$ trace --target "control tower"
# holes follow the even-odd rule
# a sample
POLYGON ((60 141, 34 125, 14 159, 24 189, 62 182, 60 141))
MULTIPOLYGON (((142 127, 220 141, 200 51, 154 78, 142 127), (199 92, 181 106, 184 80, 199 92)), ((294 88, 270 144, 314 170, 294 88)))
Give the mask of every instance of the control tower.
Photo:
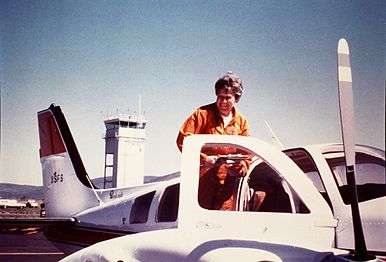
POLYGON ((145 131, 146 121, 144 115, 139 114, 120 117, 107 118, 104 122, 106 129, 105 138, 105 159, 104 182, 104 188, 109 188, 135 186, 140 185, 144 183, 144 145, 146 137, 145 131))

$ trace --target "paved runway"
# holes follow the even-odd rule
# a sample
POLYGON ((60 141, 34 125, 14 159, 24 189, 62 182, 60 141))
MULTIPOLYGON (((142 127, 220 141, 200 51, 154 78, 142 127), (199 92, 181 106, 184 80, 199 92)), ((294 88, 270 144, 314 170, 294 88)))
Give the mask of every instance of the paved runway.
POLYGON ((0 225, 0 261, 11 261, 9 262, 18 261, 57 261, 74 252, 82 248, 81 246, 78 246, 49 241, 43 234, 43 227, 34 225, 24 226, 8 226, 0 225))

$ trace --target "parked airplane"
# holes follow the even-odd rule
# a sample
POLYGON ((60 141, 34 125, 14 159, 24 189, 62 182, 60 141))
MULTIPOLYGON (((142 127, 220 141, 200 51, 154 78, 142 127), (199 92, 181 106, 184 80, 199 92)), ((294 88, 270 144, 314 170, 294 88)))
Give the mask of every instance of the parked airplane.
MULTIPOLYGON (((178 219, 178 228, 137 234, 98 243, 71 256, 66 261, 101 259, 108 261, 178 261, 182 260, 201 261, 221 261, 235 259, 243 261, 318 261, 324 259, 332 259, 330 252, 339 252, 333 248, 343 248, 344 242, 353 248, 351 220, 340 222, 334 215, 328 203, 299 168, 282 153, 262 142, 251 138, 237 137, 194 136, 189 138, 184 146, 182 169, 180 205, 178 219), (213 210, 203 206, 198 200, 200 191, 199 166, 199 155, 202 149, 214 146, 235 147, 244 151, 248 156, 253 155, 252 171, 241 181, 237 195, 235 211, 213 210), (268 195, 258 210, 254 208, 253 196, 255 191, 264 191, 268 195)), ((367 236, 367 240, 378 237, 379 242, 384 243, 384 230, 381 217, 377 222, 375 218, 383 216, 379 211, 373 218, 374 224, 378 224, 378 235, 367 236)), ((328 154, 336 154, 336 151, 329 151, 328 154)), ((337 186, 334 182, 328 186, 337 186)), ((299 160, 303 154, 298 154, 299 160)), ((381 200, 384 206, 384 196, 381 200)))
MULTIPOLYGON (((357 250, 357 244, 354 240, 353 222, 350 205, 353 201, 345 174, 347 159, 347 134, 344 140, 346 145, 334 144, 316 145, 280 150, 255 138, 247 137, 199 135, 186 138, 182 155, 181 177, 165 181, 132 187, 108 189, 96 189, 88 177, 60 107, 52 105, 48 109, 38 113, 42 164, 47 217, 70 217, 75 220, 73 228, 97 232, 100 236, 102 231, 117 234, 122 234, 171 228, 167 230, 143 233, 102 242, 71 255, 68 260, 103 258, 107 260, 165 261, 186 259, 191 260, 218 260, 232 257, 243 260, 260 259, 276 261, 320 259, 332 256, 325 251, 336 253, 340 250, 357 250), (207 177, 200 174, 200 153, 219 150, 237 152, 219 157, 230 167, 239 161, 248 159, 250 163, 247 175, 240 179, 230 174, 231 180, 217 186, 232 199, 231 212, 222 211, 221 201, 211 206, 201 200, 202 186, 207 177), (265 195, 262 203, 255 202, 261 191, 265 195)), ((348 154, 355 155, 355 168, 358 187, 359 209, 361 211, 364 235, 369 251, 386 256, 386 212, 381 212, 386 205, 385 152, 368 146, 352 146, 348 154)), ((339 46, 345 51, 344 62, 345 82, 351 81, 347 43, 341 39, 339 46)), ((341 120, 350 125, 343 130, 352 129, 353 121, 341 120)), ((351 102, 344 100, 347 95, 341 101, 341 107, 351 102)))
MULTIPOLYGON (((51 238, 65 239, 71 242, 90 244, 108 238, 130 233, 176 227, 177 219, 179 184, 179 179, 175 178, 165 181, 150 183, 129 187, 97 189, 88 176, 64 116, 59 106, 51 105, 48 109, 38 112, 39 133, 40 141, 40 156, 42 168, 46 218, 70 218, 75 221, 72 227, 65 226, 53 227, 45 233, 51 238), (157 221, 147 221, 150 205, 153 213, 157 210, 157 221), (153 197, 158 200, 152 202, 153 197)), ((135 177, 139 174, 131 174, 135 177)))
POLYGON ((21 202, 15 199, 0 199, 0 208, 5 208, 9 207, 14 208, 25 208, 27 206, 25 202, 21 202))

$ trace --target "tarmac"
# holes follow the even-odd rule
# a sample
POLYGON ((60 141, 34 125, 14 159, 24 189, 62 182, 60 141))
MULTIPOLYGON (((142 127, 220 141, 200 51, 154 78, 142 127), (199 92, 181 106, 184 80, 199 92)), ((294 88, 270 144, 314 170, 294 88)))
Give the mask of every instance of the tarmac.
POLYGON ((9 262, 18 261, 43 261, 47 262, 59 260, 84 247, 81 246, 74 245, 63 243, 50 241, 45 236, 43 232, 45 226, 27 225, 6 225, 2 224, 0 219, 0 261, 11 261, 9 262))

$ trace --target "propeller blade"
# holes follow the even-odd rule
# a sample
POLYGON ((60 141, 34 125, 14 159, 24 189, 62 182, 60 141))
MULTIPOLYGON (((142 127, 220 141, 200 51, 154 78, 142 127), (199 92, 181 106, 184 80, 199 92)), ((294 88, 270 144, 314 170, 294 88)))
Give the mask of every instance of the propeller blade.
POLYGON ((342 137, 345 155, 346 165, 346 172, 347 182, 351 192, 351 205, 353 224, 355 247, 355 252, 353 256, 350 256, 350 259, 358 261, 365 261, 373 259, 375 258, 373 256, 369 256, 367 250, 360 215, 355 177, 355 129, 354 106, 353 99, 352 78, 350 60, 350 53, 348 44, 345 39, 340 39, 338 43, 338 79, 339 101, 342 137))

